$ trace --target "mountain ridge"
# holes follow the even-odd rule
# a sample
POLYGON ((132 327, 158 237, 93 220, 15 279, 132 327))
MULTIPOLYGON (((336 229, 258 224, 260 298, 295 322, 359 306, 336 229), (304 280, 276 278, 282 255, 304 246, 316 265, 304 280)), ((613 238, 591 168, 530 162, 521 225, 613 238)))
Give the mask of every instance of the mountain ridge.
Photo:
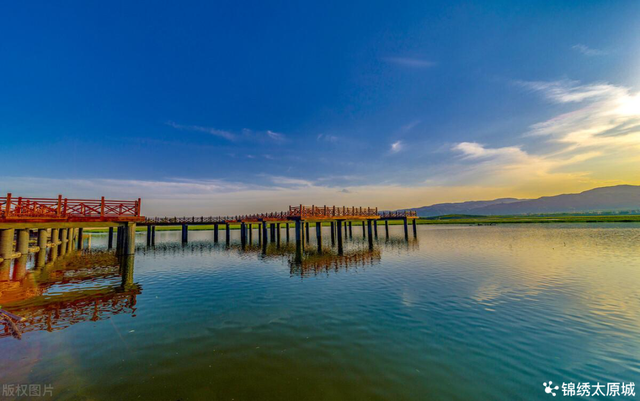
POLYGON ((490 200, 443 203, 401 210, 415 210, 422 217, 431 217, 450 214, 500 215, 536 214, 555 213, 575 213, 584 212, 640 210, 640 186, 630 185, 616 185, 618 186, 597 187, 578 193, 545 196, 533 199, 501 198, 490 200))

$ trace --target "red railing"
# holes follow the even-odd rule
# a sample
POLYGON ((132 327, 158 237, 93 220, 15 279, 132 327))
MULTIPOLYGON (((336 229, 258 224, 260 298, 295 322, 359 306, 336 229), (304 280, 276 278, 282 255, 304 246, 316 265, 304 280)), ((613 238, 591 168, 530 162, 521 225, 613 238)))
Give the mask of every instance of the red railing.
POLYGON ((364 218, 378 218, 379 216, 377 208, 350 207, 324 206, 307 206, 302 205, 298 206, 290 206, 289 211, 289 216, 294 218, 311 219, 331 219, 364 218))
POLYGON ((380 217, 383 218, 417 218, 417 213, 416 211, 408 210, 399 210, 397 211, 384 211, 379 213, 380 217))
POLYGON ((95 220, 104 219, 111 220, 121 218, 139 218, 141 214, 141 200, 130 201, 120 200, 107 200, 103 197, 99 200, 73 199, 63 198, 60 194, 57 199, 53 198, 39 198, 15 197, 9 192, 6 197, 0 197, 0 219, 8 220, 17 219, 84 219, 95 220))

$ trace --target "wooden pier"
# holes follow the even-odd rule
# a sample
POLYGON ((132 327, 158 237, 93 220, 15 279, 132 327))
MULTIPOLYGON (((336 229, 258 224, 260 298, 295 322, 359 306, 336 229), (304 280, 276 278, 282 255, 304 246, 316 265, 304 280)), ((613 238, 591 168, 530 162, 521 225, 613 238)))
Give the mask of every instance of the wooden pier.
POLYGON ((113 244, 113 227, 118 229, 117 253, 130 256, 135 250, 134 236, 137 224, 146 220, 141 214, 141 200, 128 201, 99 199, 95 200, 62 198, 62 194, 56 198, 41 198, 15 197, 10 193, 5 197, 0 197, 0 263, 8 263, 15 259, 18 265, 26 262, 26 258, 29 253, 38 253, 35 266, 40 267, 44 265, 48 249, 52 249, 49 254, 51 260, 83 246, 82 235, 83 228, 94 227, 110 227, 110 248, 113 244))
MULTIPOLYGON (((368 238, 371 246, 374 237, 378 236, 378 225, 384 221, 386 239, 389 237, 389 220, 398 220, 403 222, 405 238, 409 238, 409 222, 412 222, 414 236, 416 236, 416 213, 412 211, 379 212, 377 208, 362 207, 299 205, 289 207, 288 211, 245 215, 208 217, 158 217, 148 218, 141 216, 141 199, 130 201, 101 199, 97 200, 58 198, 37 198, 15 197, 10 193, 5 197, 0 197, 0 262, 13 260, 43 250, 51 249, 50 256, 54 258, 83 246, 82 229, 90 227, 108 227, 108 249, 114 247, 114 233, 116 237, 115 248, 120 255, 132 255, 135 251, 135 233, 137 225, 147 227, 147 246, 155 245, 156 226, 182 226, 182 243, 188 243, 188 229, 190 225, 213 225, 215 243, 219 241, 219 230, 223 225, 226 243, 230 243, 230 224, 239 225, 242 245, 253 241, 254 227, 260 244, 281 241, 281 229, 285 228, 286 241, 289 241, 291 224, 294 229, 294 238, 300 250, 304 241, 308 242, 311 236, 310 225, 314 225, 318 249, 322 249, 322 225, 328 223, 330 227, 332 246, 337 242, 338 251, 342 253, 343 237, 353 237, 353 222, 361 224, 363 237, 368 238)), ((43 265, 47 252, 39 252, 36 264, 43 265)))

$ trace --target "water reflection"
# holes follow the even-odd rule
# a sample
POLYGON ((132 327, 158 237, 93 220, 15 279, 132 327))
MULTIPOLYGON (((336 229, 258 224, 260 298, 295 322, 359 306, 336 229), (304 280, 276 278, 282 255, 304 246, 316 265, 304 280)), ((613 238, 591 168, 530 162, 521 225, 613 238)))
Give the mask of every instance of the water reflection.
POLYGON ((136 296, 141 293, 141 286, 133 282, 134 256, 118 257, 112 252, 103 251, 85 252, 74 251, 39 268, 37 267, 42 258, 42 254, 34 255, 31 262, 26 255, 15 261, 12 270, 10 263, 3 265, 0 277, 0 304, 4 310, 26 319, 13 325, 5 315, 3 320, 4 330, 0 330, 0 337, 12 336, 18 338, 25 332, 42 330, 51 331, 60 330, 80 322, 101 320, 120 313, 135 314, 136 296), (33 263, 34 269, 26 269, 29 262, 33 263))

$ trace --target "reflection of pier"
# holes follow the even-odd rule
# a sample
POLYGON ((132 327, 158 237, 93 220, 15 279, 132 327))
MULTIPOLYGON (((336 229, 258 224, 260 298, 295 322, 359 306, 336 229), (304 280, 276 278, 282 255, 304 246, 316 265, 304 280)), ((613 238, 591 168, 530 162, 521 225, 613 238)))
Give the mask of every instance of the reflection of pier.
POLYGON ((133 255, 116 257, 113 252, 82 253, 74 252, 40 269, 29 271, 21 278, 0 282, 0 303, 4 309, 14 314, 26 318, 24 322, 16 323, 19 332, 15 333, 10 324, 5 324, 5 330, 0 332, 0 337, 12 335, 20 337, 21 333, 42 330, 51 331, 63 329, 79 322, 101 320, 116 314, 135 312, 136 296, 141 293, 141 287, 133 282, 133 265, 134 259, 133 255), (62 292, 58 291, 62 285, 66 288, 62 292))
POLYGON ((347 252, 340 255, 328 252, 307 254, 302 260, 298 262, 289 259, 289 263, 291 275, 299 275, 303 277, 325 273, 332 271, 337 272, 341 269, 348 270, 351 268, 364 267, 379 262, 381 258, 381 254, 378 248, 373 250, 363 250, 347 252))

